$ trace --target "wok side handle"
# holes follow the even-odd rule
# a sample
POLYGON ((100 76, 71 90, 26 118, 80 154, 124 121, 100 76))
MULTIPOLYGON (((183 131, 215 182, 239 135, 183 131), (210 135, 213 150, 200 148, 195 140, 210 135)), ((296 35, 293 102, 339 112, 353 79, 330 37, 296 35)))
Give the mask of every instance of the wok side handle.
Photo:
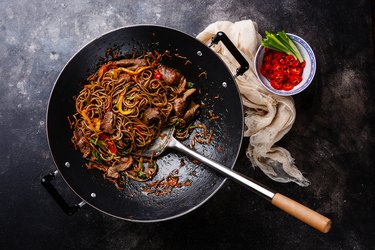
POLYGON ((332 223, 330 219, 307 207, 279 193, 276 193, 271 201, 272 204, 282 210, 294 217, 316 229, 321 232, 326 233, 330 230, 332 223))
POLYGON ((242 75, 249 69, 249 64, 248 62, 241 53, 231 41, 224 32, 220 31, 212 38, 211 43, 209 46, 210 48, 213 44, 217 44, 220 41, 224 42, 223 43, 240 65, 241 66, 236 69, 236 73, 235 77, 242 75))
POLYGON ((41 177, 41 182, 42 184, 55 201, 65 213, 66 214, 70 216, 77 212, 85 203, 84 201, 80 202, 79 204, 75 204, 71 206, 67 203, 64 199, 52 184, 52 182, 55 178, 56 174, 57 176, 58 171, 57 170, 51 173, 50 173, 42 178, 41 177))

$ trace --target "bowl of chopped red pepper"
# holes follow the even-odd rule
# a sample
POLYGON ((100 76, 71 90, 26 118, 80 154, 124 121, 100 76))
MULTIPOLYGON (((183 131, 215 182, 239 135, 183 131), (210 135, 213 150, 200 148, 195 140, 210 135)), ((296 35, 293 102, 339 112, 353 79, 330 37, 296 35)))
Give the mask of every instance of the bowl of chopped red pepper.
POLYGON ((266 37, 262 40, 262 44, 257 51, 254 62, 257 76, 264 87, 271 92, 275 94, 286 96, 294 95, 299 93, 306 89, 310 84, 314 77, 316 69, 316 58, 311 48, 308 43, 297 35, 286 33, 284 31, 273 34, 266 32, 266 37))

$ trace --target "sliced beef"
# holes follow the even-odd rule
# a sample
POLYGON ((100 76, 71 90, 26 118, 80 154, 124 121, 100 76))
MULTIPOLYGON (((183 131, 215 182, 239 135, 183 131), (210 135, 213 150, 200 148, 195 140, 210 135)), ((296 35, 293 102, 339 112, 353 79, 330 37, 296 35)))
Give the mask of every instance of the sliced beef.
POLYGON ((186 108, 188 103, 186 102, 188 101, 183 100, 182 96, 181 98, 176 98, 174 102, 174 108, 175 112, 178 117, 182 117, 184 114, 184 112, 186 108))
POLYGON ((188 122, 195 118, 197 114, 198 110, 200 107, 200 105, 193 102, 192 102, 189 108, 185 114, 184 113, 183 119, 187 122, 188 122))
POLYGON ((128 157, 123 157, 120 159, 120 163, 117 164, 108 168, 106 174, 104 174, 108 177, 114 178, 115 179, 119 178, 119 172, 125 171, 126 170, 132 165, 133 161, 132 157, 130 156, 128 157))
POLYGON ((113 134, 115 131, 115 129, 113 129, 114 115, 112 111, 107 111, 104 116, 101 125, 101 130, 106 133, 111 134, 113 134))
POLYGON ((127 67, 132 66, 133 68, 137 68, 141 66, 145 66, 147 65, 147 61, 144 59, 123 59, 114 62, 116 66, 123 67, 127 67))
POLYGON ((193 89, 189 89, 184 92, 182 97, 176 98, 174 102, 174 108, 175 112, 178 117, 183 117, 187 108, 189 104, 188 98, 193 95, 196 91, 196 89, 192 88, 193 89))
POLYGON ((156 108, 152 108, 150 107, 144 111, 142 121, 148 125, 158 124, 161 120, 160 111, 156 108))
POLYGON ((176 93, 179 95, 186 91, 187 83, 186 78, 182 76, 180 79, 176 93))
POLYGON ((159 65, 158 70, 162 76, 163 80, 169 85, 177 84, 179 81, 182 75, 180 73, 173 69, 165 66, 163 65, 159 65))
POLYGON ((90 154, 91 150, 90 146, 86 138, 83 136, 82 131, 77 128, 76 128, 73 133, 73 139, 74 143, 78 148, 83 155, 83 158, 86 158, 90 154))

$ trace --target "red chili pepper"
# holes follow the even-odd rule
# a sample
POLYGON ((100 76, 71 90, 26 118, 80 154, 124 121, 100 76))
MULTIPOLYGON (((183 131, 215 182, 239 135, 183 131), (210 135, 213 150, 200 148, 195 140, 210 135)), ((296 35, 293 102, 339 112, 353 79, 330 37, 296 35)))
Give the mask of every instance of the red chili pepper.
POLYGON ((290 69, 288 65, 284 64, 283 66, 282 64, 281 70, 284 71, 285 75, 289 75, 290 73, 290 69))
POLYGON ((267 63, 268 64, 263 64, 263 66, 261 68, 261 73, 265 76, 267 77, 272 71, 272 69, 271 64, 267 63))
POLYGON ((283 87, 282 81, 271 80, 270 82, 272 87, 277 90, 281 90, 283 87))
POLYGON ((271 62, 273 58, 272 53, 268 53, 270 52, 269 50, 267 54, 267 51, 266 53, 263 60, 264 60, 265 63, 267 63, 271 62))
POLYGON ((153 78, 158 80, 162 78, 162 74, 158 72, 154 72, 153 78))
POLYGON ((287 65, 295 67, 298 66, 299 62, 295 57, 291 55, 287 55, 285 59, 287 65))
POLYGON ((102 133, 98 136, 101 138, 105 141, 107 145, 109 150, 114 154, 118 153, 117 152, 117 149, 115 145, 113 143, 111 139, 106 134, 102 133))
POLYGON ((278 71, 282 70, 282 65, 277 61, 279 60, 273 60, 272 63, 272 70, 274 71, 278 71))
POLYGON ((303 69, 299 67, 290 67, 289 70, 290 73, 294 75, 302 75, 303 69))
POLYGON ((288 79, 288 80, 291 84, 295 86, 299 84, 302 80, 302 77, 298 75, 290 75, 288 79))
POLYGON ((294 85, 293 84, 289 82, 285 82, 284 84, 283 82, 282 88, 283 90, 288 91, 292 90, 294 87, 294 85))
POLYGON ((98 72, 98 76, 99 78, 103 76, 108 70, 108 66, 107 65, 103 65, 99 68, 98 72))
POLYGON ((277 81, 281 81, 279 82, 283 81, 285 75, 284 71, 280 70, 276 71, 275 71, 270 75, 270 79, 277 81))
POLYGON ((262 65, 260 70, 262 75, 266 77, 270 82, 272 87, 278 90, 282 89, 288 91, 292 89, 302 81, 302 74, 307 61, 303 61, 301 64, 293 55, 287 55, 287 54, 270 49, 266 49, 265 52, 262 65))
POLYGON ((111 61, 107 64, 110 69, 115 69, 119 67, 112 61, 111 61))
POLYGON ((285 57, 285 53, 277 51, 273 51, 272 54, 273 52, 273 58, 279 60, 284 57, 285 57))
POLYGON ((143 131, 141 127, 142 126, 135 125, 134 128, 135 129, 140 133, 143 133, 143 131))

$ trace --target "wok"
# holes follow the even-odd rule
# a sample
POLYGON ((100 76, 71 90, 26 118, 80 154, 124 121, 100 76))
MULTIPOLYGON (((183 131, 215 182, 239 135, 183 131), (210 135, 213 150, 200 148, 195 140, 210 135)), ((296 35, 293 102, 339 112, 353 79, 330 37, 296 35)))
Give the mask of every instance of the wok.
MULTIPOLYGON (((102 173, 94 170, 87 170, 84 166, 85 161, 80 152, 75 149, 71 142, 72 132, 66 117, 73 114, 75 102, 73 97, 77 95, 82 87, 81 83, 88 75, 96 70, 101 58, 105 58, 109 48, 113 50, 120 50, 122 54, 130 54, 134 52, 151 51, 156 50, 160 52, 167 50, 172 54, 178 54, 188 58, 192 63, 185 65, 186 60, 171 60, 167 65, 180 71, 189 81, 194 82, 204 98, 205 106, 198 120, 214 132, 210 145, 196 145, 196 151, 228 167, 233 168, 241 146, 243 131, 243 109, 239 93, 232 74, 220 58, 208 47, 189 35, 176 30, 159 26, 142 25, 116 29, 90 42, 75 54, 62 70, 55 83, 49 101, 47 115, 47 131, 49 146, 58 171, 69 187, 86 203, 106 214, 126 220, 142 222, 152 222, 170 219, 187 213, 200 206, 212 196, 225 183, 225 178, 213 171, 177 152, 170 151, 157 158, 159 170, 154 180, 161 179, 177 169, 181 181, 188 180, 193 181, 190 187, 176 188, 169 194, 160 196, 145 194, 142 190, 144 184, 132 181, 128 181, 122 192, 116 189, 114 185, 103 179, 102 173), (210 120, 206 112, 211 112, 219 116, 219 120, 210 120), (206 72, 207 79, 200 74, 206 72), (184 166, 180 166, 183 159, 184 166)), ((243 66, 239 68, 238 74, 244 73, 248 66, 246 60, 242 60, 243 66)), ((69 207, 61 201, 59 202, 68 209, 68 213, 72 213, 78 206, 69 207)), ((43 183, 54 178, 54 173, 43 179, 43 183)), ((189 146, 189 139, 183 143, 189 146)), ((234 55, 238 56, 239 52, 235 50, 234 55)))
MULTIPOLYGON (((196 209, 216 193, 226 180, 225 176, 229 177, 266 198, 274 205, 321 231, 326 233, 330 229, 331 221, 318 213, 278 193, 274 193, 243 175, 231 170, 235 163, 241 146, 244 126, 242 101, 233 76, 222 60, 208 47, 189 35, 173 29, 160 26, 142 25, 122 28, 110 32, 92 41, 75 54, 62 70, 55 83, 49 101, 47 113, 47 133, 50 149, 58 170, 42 178, 42 182, 67 214, 71 214, 84 204, 88 204, 102 212, 121 219, 140 222, 155 222, 175 218, 196 209), (75 103, 74 98, 82 88, 81 81, 97 69, 101 60, 109 60, 112 54, 107 51, 116 51, 118 56, 156 50, 160 52, 168 51, 184 60, 170 60, 162 63, 179 71, 200 90, 203 104, 202 114, 198 118, 199 122, 206 125, 213 133, 213 139, 210 144, 197 144, 195 151, 183 150, 193 157, 197 157, 217 171, 210 169, 179 152, 168 151, 158 157, 157 162, 159 170, 153 180, 160 180, 172 174, 178 175, 181 180, 192 182, 192 185, 173 189, 171 193, 160 196, 144 192, 144 183, 127 181, 123 191, 118 190, 113 184, 105 180, 99 171, 87 170, 81 153, 75 149, 71 142, 72 132, 67 117, 75 113, 75 103), (69 206, 50 183, 59 171, 67 184, 83 201, 77 205, 69 206), (209 114, 214 113, 219 119, 211 120, 209 114), (186 64, 186 58, 191 62, 186 64)), ((221 40, 240 64, 235 74, 241 76, 248 68, 248 64, 241 54, 223 33, 219 32, 213 39, 213 44, 221 40)), ((191 137, 182 144, 189 145, 191 137)), ((187 147, 177 146, 181 149, 187 147)))

